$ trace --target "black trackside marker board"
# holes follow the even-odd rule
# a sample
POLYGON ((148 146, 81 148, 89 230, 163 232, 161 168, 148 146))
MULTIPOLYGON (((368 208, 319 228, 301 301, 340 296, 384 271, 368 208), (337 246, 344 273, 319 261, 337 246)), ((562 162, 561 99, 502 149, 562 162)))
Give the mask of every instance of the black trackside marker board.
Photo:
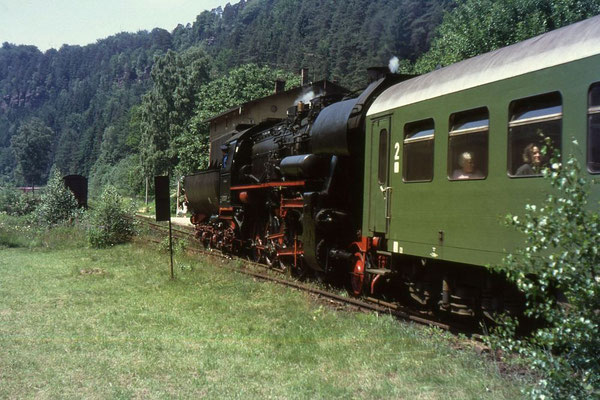
POLYGON ((156 221, 170 221, 170 207, 169 184, 169 180, 168 176, 154 176, 155 190, 155 195, 156 221))

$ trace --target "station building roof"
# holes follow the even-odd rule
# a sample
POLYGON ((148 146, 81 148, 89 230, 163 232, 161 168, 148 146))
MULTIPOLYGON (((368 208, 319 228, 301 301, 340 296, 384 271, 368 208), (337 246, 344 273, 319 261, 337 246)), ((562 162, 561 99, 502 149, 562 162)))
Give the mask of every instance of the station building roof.
MULTIPOLYGON (((348 89, 328 80, 322 80, 279 92, 238 105, 203 121, 205 123, 209 123, 233 114, 241 114, 243 109, 249 109, 260 103, 268 103, 280 98, 286 98, 291 96, 299 98, 305 93, 308 93, 312 90, 317 95, 324 93, 349 93, 348 89)), ((294 105, 290 103, 290 107, 294 105)))

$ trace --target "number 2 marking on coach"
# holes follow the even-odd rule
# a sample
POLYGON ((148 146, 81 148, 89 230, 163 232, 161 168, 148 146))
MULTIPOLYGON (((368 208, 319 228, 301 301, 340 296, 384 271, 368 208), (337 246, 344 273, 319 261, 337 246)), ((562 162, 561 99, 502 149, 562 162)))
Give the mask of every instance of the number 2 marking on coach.
POLYGON ((395 142, 394 146, 395 150, 394 161, 394 173, 399 173, 400 168, 399 167, 399 162, 398 160, 400 159, 399 154, 400 148, 400 144, 399 142, 395 142))

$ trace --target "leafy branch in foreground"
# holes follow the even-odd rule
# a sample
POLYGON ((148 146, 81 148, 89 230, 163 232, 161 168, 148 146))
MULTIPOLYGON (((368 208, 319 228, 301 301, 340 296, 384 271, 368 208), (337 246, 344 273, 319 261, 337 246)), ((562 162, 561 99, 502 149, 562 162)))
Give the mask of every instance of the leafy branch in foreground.
POLYGON ((591 182, 583 176, 577 160, 572 156, 563 164, 555 162, 543 172, 553 189, 541 206, 527 205, 525 214, 522 218, 508 215, 508 223, 526 235, 526 246, 508 256, 500 267, 525 295, 526 301, 525 316, 544 322, 527 337, 519 339, 515 334, 518 321, 508 318, 505 324, 497 328, 491 341, 505 350, 519 353, 530 361, 529 366, 542 378, 530 391, 530 396, 537 399, 552 398, 587 399, 600 397, 600 273, 598 266, 600 259, 600 216, 596 207, 590 207, 588 201, 591 182))

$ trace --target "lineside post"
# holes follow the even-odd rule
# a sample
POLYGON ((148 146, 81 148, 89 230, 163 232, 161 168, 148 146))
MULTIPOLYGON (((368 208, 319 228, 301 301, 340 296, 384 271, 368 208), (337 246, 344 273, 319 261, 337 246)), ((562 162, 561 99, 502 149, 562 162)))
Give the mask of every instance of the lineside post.
POLYGON ((156 221, 168 221, 169 225, 169 239, 170 261, 170 278, 174 280, 173 254, 172 239, 172 227, 170 213, 169 176, 154 176, 155 184, 155 207, 156 221))
POLYGON ((169 240, 170 260, 170 277, 172 281, 174 278, 173 255, 172 236, 172 225, 170 217, 169 220, 169 240))

